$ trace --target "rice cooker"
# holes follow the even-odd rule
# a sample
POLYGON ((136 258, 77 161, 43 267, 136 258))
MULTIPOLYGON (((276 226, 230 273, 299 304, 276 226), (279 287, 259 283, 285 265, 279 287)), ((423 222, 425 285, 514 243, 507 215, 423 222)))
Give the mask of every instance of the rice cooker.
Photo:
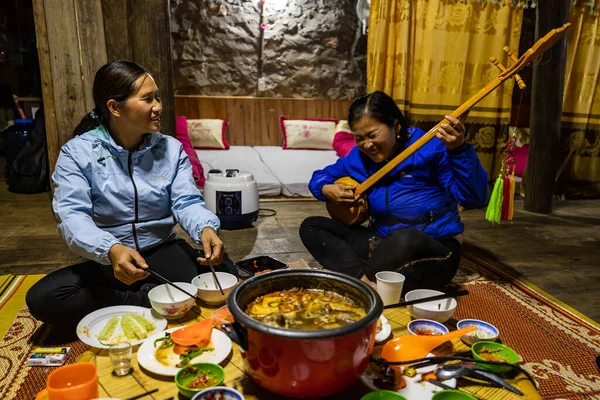
POLYGON ((208 173, 203 192, 205 201, 207 208, 218 216, 220 220, 222 229, 231 230, 251 227, 253 222, 257 220, 259 209, 259 198, 257 184, 252 174, 246 171, 240 171, 236 169, 228 169, 224 172, 218 169, 212 169, 208 173))

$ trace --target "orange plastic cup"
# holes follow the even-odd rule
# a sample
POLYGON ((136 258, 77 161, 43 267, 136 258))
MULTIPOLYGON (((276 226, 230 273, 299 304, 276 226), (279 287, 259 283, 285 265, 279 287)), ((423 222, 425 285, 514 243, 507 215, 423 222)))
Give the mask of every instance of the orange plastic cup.
POLYGON ((97 372, 96 365, 91 363, 77 363, 63 366, 50 373, 47 380, 46 388, 36 396, 36 400, 48 399, 49 400, 87 400, 99 398, 97 372))

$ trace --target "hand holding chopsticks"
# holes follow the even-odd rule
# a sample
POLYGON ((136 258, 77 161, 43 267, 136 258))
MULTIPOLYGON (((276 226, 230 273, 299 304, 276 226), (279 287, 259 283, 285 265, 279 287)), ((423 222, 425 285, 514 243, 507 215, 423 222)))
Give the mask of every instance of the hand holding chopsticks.
POLYGON ((466 295, 469 293, 468 290, 462 290, 460 291, 454 292, 433 296, 412 300, 384 306, 384 309, 393 308, 411 305, 421 303, 438 300, 449 298, 457 297, 466 295))

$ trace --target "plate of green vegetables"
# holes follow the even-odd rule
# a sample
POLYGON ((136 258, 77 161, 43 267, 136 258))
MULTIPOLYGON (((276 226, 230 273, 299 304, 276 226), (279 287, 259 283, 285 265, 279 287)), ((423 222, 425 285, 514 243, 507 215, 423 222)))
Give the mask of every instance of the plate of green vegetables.
POLYGON ((141 343, 148 337, 157 332, 164 330, 167 325, 167 320, 163 317, 155 313, 150 309, 136 306, 112 306, 95 311, 85 316, 79 323, 77 327, 77 334, 80 340, 92 347, 99 348, 108 348, 117 343, 129 343, 133 346, 141 343))

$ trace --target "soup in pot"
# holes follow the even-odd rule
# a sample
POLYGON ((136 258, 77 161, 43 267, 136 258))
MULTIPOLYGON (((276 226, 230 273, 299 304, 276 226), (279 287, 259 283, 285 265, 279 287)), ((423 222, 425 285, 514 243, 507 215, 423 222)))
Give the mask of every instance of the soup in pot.
POLYGON ((305 330, 330 329, 341 327, 359 320, 367 314, 365 308, 357 302, 332 291, 313 289, 293 289, 279 291, 260 296, 253 300, 246 308, 245 313, 251 317, 265 324, 281 328, 305 330))

